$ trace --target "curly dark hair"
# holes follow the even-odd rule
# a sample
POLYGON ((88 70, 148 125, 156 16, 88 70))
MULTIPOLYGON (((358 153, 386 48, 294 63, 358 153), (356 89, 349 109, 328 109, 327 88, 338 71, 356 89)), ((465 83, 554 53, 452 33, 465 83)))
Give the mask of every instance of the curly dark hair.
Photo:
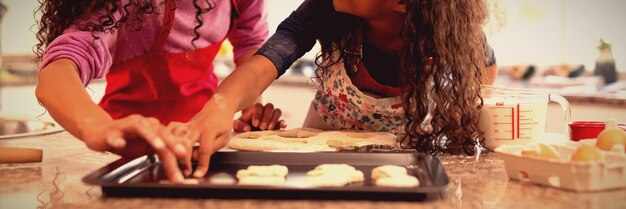
MULTIPOLYGON (((41 18, 37 22, 38 29, 36 36, 38 41, 33 50, 37 56, 35 61, 41 61, 45 48, 68 28, 76 23, 79 30, 86 31, 91 31, 94 40, 98 39, 97 33, 112 33, 119 29, 123 23, 128 25, 135 30, 141 30, 144 24, 142 20, 143 16, 147 14, 159 14, 158 8, 162 7, 167 1, 171 1, 175 3, 175 0, 130 0, 125 4, 118 0, 39 0, 39 7, 36 8, 35 14, 41 13, 41 18), (99 17, 97 22, 89 21, 89 19, 93 14, 104 10, 106 13, 99 17), (115 12, 121 14, 119 18, 114 17, 115 12)), ((194 0, 194 6, 197 10, 195 20, 197 24, 194 28, 194 32, 195 36, 192 40, 192 45, 197 48, 194 42, 199 39, 199 29, 204 23, 202 15, 214 8, 214 4, 208 0, 194 0), (208 6, 208 8, 201 7, 199 1, 204 1, 208 6)), ((169 13, 173 12, 177 8, 174 6, 169 13)))
MULTIPOLYGON (((402 97, 405 121, 404 128, 404 143, 419 151, 434 153, 445 152, 455 154, 464 153, 470 155, 474 154, 476 144, 483 141, 483 133, 479 127, 480 112, 483 102, 480 95, 481 77, 487 63, 487 46, 482 26, 487 17, 486 0, 405 0, 406 10, 402 32, 402 36, 404 44, 400 52, 400 66, 399 73, 400 83, 403 88, 402 97), (434 116, 431 121, 432 129, 427 131, 420 127, 429 111, 434 116), (426 62, 431 57, 433 63, 431 70, 425 70, 426 62)), ((322 50, 315 60, 319 67, 316 73, 318 80, 329 73, 330 67, 343 61, 344 50, 350 38, 358 28, 367 27, 363 19, 337 12, 333 15, 325 15, 335 23, 320 27, 327 32, 318 35, 322 50), (338 52, 341 56, 332 56, 338 52)), ((347 67, 354 66, 348 62, 347 67)))

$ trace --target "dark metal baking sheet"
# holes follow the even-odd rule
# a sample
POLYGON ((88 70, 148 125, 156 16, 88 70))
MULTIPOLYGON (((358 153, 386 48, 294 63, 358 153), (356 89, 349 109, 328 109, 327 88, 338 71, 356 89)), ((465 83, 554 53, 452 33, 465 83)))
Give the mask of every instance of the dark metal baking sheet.
POLYGON ((422 200, 443 198, 449 182, 448 178, 438 158, 429 155, 417 153, 371 153, 339 152, 292 153, 274 152, 216 152, 211 158, 209 173, 197 184, 173 184, 161 183, 166 177, 160 163, 153 158, 146 156, 131 161, 122 159, 112 163, 94 172, 83 178, 84 182, 101 186, 104 193, 109 196, 176 197, 242 198, 275 199, 364 199, 387 200, 422 200), (364 183, 346 185, 342 187, 309 187, 304 184, 305 173, 321 163, 345 163, 353 166, 364 173, 365 179, 364 183), (278 164, 287 166, 289 170, 286 184, 279 186, 259 186, 237 185, 235 175, 238 169, 244 169, 250 165, 271 165, 278 164), (421 183, 419 187, 404 188, 375 186, 370 178, 371 171, 374 167, 387 164, 398 165, 407 167, 409 174, 417 177, 421 183))

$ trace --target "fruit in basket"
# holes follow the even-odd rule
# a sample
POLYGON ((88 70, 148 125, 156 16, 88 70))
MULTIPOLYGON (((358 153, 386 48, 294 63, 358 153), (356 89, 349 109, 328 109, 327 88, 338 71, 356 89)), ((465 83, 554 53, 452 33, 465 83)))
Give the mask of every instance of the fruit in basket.
POLYGON ((521 152, 521 156, 526 157, 535 157, 539 158, 539 156, 540 156, 538 151, 536 150, 524 150, 521 152))
POLYGON ((549 145, 542 144, 540 145, 541 149, 540 148, 541 152, 540 153, 543 158, 552 159, 560 159, 560 156, 553 147, 549 145))
POLYGON ((523 150, 521 153, 522 156, 527 157, 531 157, 547 159, 561 159, 560 155, 558 153, 552 146, 544 144, 540 144, 538 151, 537 149, 527 150, 523 150))
POLYGON ((615 145, 621 145, 626 148, 626 133, 621 129, 617 127, 615 120, 608 120, 606 123, 605 129, 597 136, 596 146, 601 149, 607 151, 611 151, 615 145))
POLYGON ((571 158, 572 161, 598 161, 602 160, 599 149, 592 145, 582 144, 577 149, 574 153, 571 158))

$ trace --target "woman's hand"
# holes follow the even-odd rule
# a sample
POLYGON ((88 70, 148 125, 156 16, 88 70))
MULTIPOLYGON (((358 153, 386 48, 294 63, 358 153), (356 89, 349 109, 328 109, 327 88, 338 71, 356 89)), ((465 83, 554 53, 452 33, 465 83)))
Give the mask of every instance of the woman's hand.
POLYGON ((237 132, 244 132, 254 130, 267 130, 282 129, 286 128, 285 120, 280 120, 282 113, 280 109, 274 107, 272 103, 269 103, 265 105, 259 103, 255 104, 243 110, 242 111, 241 117, 233 122, 233 130, 237 132))
POLYGON ((156 118, 148 118, 138 115, 132 115, 127 117, 116 120, 89 128, 85 133, 83 139, 89 148, 99 151, 109 151, 127 158, 136 158, 148 154, 156 153, 163 165, 169 180, 175 182, 182 182, 184 178, 178 166, 177 159, 187 156, 191 152, 187 148, 186 141, 181 138, 174 137, 171 131, 162 126, 156 118))

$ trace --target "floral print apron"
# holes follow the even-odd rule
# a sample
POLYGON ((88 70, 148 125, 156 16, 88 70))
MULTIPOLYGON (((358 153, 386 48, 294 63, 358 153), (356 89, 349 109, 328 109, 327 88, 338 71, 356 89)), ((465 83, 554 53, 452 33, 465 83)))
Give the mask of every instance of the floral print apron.
MULTIPOLYGON (((311 104, 305 121, 302 127, 316 128, 326 130, 346 129, 351 130, 362 130, 390 132, 397 135, 404 133, 404 111, 401 96, 382 98, 377 98, 368 95, 357 88, 352 82, 346 71, 346 66, 344 62, 349 59, 353 59, 350 63, 358 63, 351 69, 360 70, 367 70, 364 65, 360 60, 362 57, 362 34, 359 30, 353 39, 352 47, 349 42, 346 48, 351 50, 343 50, 347 57, 344 57, 343 62, 339 62, 330 67, 330 72, 321 77, 322 83, 318 85, 318 89, 315 97, 311 104)), ((433 115, 429 112, 419 128, 425 132, 433 131, 430 121, 433 115)), ((429 71, 433 62, 432 57, 426 60, 426 71, 429 71)), ((430 88, 432 89, 432 78, 427 81, 431 84, 430 88)), ((435 104, 429 103, 429 108, 435 104)), ((338 52, 332 56, 339 56, 338 52)), ((429 94, 428 98, 432 102, 429 94)))
MULTIPOLYGON (((400 97, 377 98, 367 95, 354 86, 347 74, 343 63, 340 62, 330 67, 331 71, 322 77, 323 81, 312 103, 303 127, 307 127, 325 129, 347 129, 354 130, 385 131, 397 134, 403 122, 403 107, 400 97)), ((365 70, 362 62, 359 66, 360 70, 365 70)))

